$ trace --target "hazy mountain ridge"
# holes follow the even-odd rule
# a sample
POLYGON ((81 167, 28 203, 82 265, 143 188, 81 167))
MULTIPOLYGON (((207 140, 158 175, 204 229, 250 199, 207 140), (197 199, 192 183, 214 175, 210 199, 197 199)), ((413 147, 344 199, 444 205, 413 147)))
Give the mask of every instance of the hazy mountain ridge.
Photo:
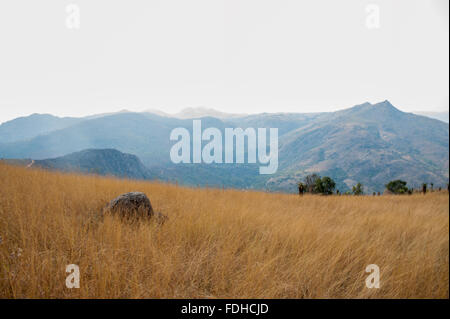
POLYGON ((132 179, 141 179, 143 180, 155 178, 155 175, 151 173, 149 169, 144 166, 137 156, 120 152, 113 149, 91 149, 73 153, 60 157, 51 159, 39 160, 34 161, 31 166, 70 172, 92 173, 102 175, 107 175, 132 179))
POLYGON ((449 123, 449 113, 448 111, 438 112, 426 112, 419 111, 415 112, 411 112, 415 114, 424 116, 442 121, 446 123, 449 123))
POLYGON ((268 176, 258 175, 258 165, 238 164, 234 165, 204 164, 172 164, 169 155, 171 146, 175 143, 169 139, 171 130, 177 127, 185 127, 192 133, 192 120, 175 118, 149 113, 124 112, 80 119, 72 125, 25 140, 0 144, 0 157, 44 159, 61 156, 86 149, 100 149, 111 148, 138 156, 147 167, 159 178, 184 184, 266 189, 270 190, 295 191, 295 183, 309 173, 316 172, 322 175, 329 175, 337 181, 340 190, 349 189, 355 182, 362 182, 366 187, 366 191, 381 191, 389 180, 399 178, 408 181, 408 185, 417 186, 424 182, 444 185, 448 180, 449 157, 448 153, 449 129, 448 124, 422 116, 400 111, 387 101, 375 104, 366 103, 347 109, 330 113, 285 113, 246 115, 241 117, 221 119, 213 117, 202 117, 202 128, 216 127, 222 130, 226 127, 277 127, 279 131, 279 168, 276 174, 268 176))
POLYGON ((82 118, 77 118, 65 117, 61 118, 48 114, 33 114, 26 117, 22 117, 0 124, 0 143, 10 143, 23 140, 31 139, 37 136, 68 127, 84 121, 82 118))

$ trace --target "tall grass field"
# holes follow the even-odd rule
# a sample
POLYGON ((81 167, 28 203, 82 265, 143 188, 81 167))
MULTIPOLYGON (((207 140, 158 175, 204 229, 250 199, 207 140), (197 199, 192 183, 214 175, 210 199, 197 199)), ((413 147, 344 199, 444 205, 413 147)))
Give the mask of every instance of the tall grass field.
POLYGON ((60 173, 0 164, 0 298, 449 298, 449 196, 447 192, 398 196, 304 196, 247 191, 183 187, 169 184, 60 173), (147 194, 155 210, 167 215, 169 219, 162 225, 150 220, 125 221, 117 216, 102 213, 103 208, 112 198, 129 191, 140 191, 147 194), (70 264, 78 265, 80 270, 80 288, 66 288, 66 266, 70 264), (380 270, 380 288, 368 288, 366 266, 376 264, 380 270))

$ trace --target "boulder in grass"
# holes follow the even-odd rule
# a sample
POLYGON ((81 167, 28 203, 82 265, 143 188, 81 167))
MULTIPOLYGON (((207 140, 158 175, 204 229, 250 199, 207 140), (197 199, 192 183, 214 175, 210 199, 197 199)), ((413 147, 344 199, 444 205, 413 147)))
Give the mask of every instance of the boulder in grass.
POLYGON ((154 212, 150 201, 148 197, 144 193, 140 192, 129 192, 121 195, 111 201, 104 210, 117 214, 120 214, 124 217, 138 216, 139 217, 154 218, 158 224, 164 224, 168 220, 167 216, 159 212, 154 212))
POLYGON ((107 205, 106 210, 107 210, 113 213, 119 213, 125 217, 138 216, 146 217, 150 217, 154 216, 154 212, 152 206, 148 197, 144 193, 140 192, 129 192, 121 195, 114 199, 107 205))

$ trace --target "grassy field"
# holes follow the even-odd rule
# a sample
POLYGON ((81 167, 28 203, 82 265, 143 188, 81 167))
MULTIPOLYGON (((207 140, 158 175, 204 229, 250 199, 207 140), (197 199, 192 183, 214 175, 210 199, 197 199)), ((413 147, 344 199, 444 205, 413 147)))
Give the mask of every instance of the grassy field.
POLYGON ((449 298, 449 197, 447 192, 407 196, 302 196, 229 190, 184 188, 174 185, 55 173, 0 164, 0 298, 449 298), (155 210, 168 215, 169 219, 162 227, 151 221, 124 222, 114 216, 101 216, 102 208, 117 195, 131 191, 142 191, 148 195, 155 210), (68 289, 65 284, 67 264, 79 264, 81 274, 80 289, 68 289), (368 273, 364 271, 368 264, 377 264, 381 269, 380 289, 367 289, 365 282, 368 273))

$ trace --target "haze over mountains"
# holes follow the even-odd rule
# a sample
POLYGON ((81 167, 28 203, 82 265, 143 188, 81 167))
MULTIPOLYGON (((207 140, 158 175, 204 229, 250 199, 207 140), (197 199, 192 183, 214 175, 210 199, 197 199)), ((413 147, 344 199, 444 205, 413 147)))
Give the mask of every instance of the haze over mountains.
POLYGON ((167 117, 171 117, 181 119, 187 119, 207 117, 213 117, 221 119, 233 118, 246 116, 248 114, 238 114, 221 112, 211 108, 199 107, 189 107, 184 109, 177 113, 171 114, 155 109, 150 109, 144 112, 163 116, 167 117))
MULTIPOLYGON (((54 167, 61 165, 66 170, 71 167, 83 167, 83 171, 96 163, 106 167, 109 175, 118 162, 123 162, 124 156, 113 157, 104 153, 104 149, 112 149, 135 155, 141 160, 146 169, 132 169, 137 172, 133 178, 155 178, 190 185, 206 185, 294 192, 296 183, 311 172, 329 176, 336 180, 338 189, 345 191, 358 182, 364 183, 366 192, 382 191, 388 181, 399 178, 407 181, 409 186, 418 187, 423 182, 444 186, 449 179, 449 127, 447 123, 426 117, 400 111, 387 101, 375 104, 365 103, 342 111, 323 113, 285 113, 245 115, 228 114, 208 109, 190 109, 175 115, 162 114, 155 111, 142 113, 124 112, 80 118, 59 118, 54 116, 36 114, 4 123, 0 127, 0 158, 30 159, 41 160, 60 157, 72 153, 90 149, 89 160, 78 166, 81 159, 73 155, 62 160, 46 161, 54 167), (169 153, 174 142, 169 140, 171 130, 182 126, 192 132, 192 118, 202 118, 202 128, 215 127, 223 131, 226 127, 279 128, 279 168, 275 175, 258 175, 258 164, 172 164, 169 153), (94 149, 103 149, 102 154, 98 159, 92 155, 94 149)), ((133 158, 134 167, 140 167, 133 158)))

